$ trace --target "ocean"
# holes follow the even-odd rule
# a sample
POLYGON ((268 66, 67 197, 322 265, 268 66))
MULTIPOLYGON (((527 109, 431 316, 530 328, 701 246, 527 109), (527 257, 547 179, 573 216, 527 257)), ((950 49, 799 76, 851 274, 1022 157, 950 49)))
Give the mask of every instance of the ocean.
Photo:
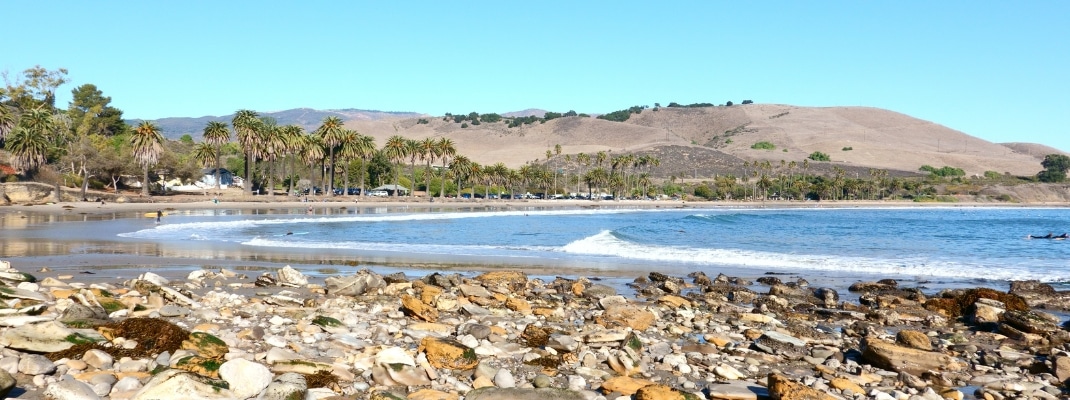
POLYGON ((119 242, 153 243, 165 252, 184 248, 239 249, 241 253, 293 258, 314 264, 318 260, 349 260, 351 265, 396 265, 444 262, 547 270, 561 274, 584 275, 640 276, 652 271, 682 276, 699 270, 713 277, 721 272, 731 276, 779 274, 836 279, 888 278, 923 283, 1000 286, 1012 280, 1040 279, 1064 290, 1070 283, 1070 240, 1027 239, 1028 235, 1060 234, 1070 230, 1070 208, 854 208, 566 209, 512 206, 505 211, 461 210, 401 212, 359 207, 326 215, 305 215, 299 210, 265 213, 179 213, 165 217, 163 224, 122 225, 129 231, 115 233, 119 242))

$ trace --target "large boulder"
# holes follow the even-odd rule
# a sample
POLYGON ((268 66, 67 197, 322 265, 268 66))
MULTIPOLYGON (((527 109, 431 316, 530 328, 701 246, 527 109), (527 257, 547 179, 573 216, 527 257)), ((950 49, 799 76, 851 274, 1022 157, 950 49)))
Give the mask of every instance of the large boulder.
POLYGON ((944 354, 900 346, 894 343, 871 337, 867 337, 861 342, 862 360, 884 369, 899 372, 905 372, 917 376, 931 370, 938 371, 960 371, 964 366, 954 358, 944 354))
POLYGON ((256 396, 262 391, 272 382, 274 375, 267 367, 259 363, 240 358, 236 358, 222 364, 219 369, 219 374, 222 379, 227 382, 232 393, 238 398, 244 399, 256 396))
POLYGON ((334 295, 360 296, 371 292, 376 289, 386 287, 386 282, 381 275, 377 274, 366 269, 363 269, 355 275, 351 276, 333 277, 329 277, 325 279, 326 288, 328 293, 334 295))
POLYGON ((463 370, 473 369, 478 363, 478 358, 473 350, 466 347, 457 341, 449 339, 441 339, 428 336, 423 339, 418 349, 418 352, 423 352, 431 366, 442 369, 463 370))
POLYGON ((41 323, 29 324, 9 329, 0 334, 0 345, 19 350, 32 352, 47 353, 65 350, 71 347, 76 343, 68 338, 75 337, 76 332, 57 322, 50 321, 41 323))
POLYGON ((175 399, 199 399, 207 400, 236 398, 237 397, 226 388, 226 382, 214 380, 190 372, 173 369, 169 369, 155 375, 133 396, 132 400, 175 399))
POLYGON ((775 373, 771 373, 768 377, 767 387, 770 398, 777 400, 836 400, 837 398, 827 393, 816 390, 805 385, 791 380, 785 376, 775 373))

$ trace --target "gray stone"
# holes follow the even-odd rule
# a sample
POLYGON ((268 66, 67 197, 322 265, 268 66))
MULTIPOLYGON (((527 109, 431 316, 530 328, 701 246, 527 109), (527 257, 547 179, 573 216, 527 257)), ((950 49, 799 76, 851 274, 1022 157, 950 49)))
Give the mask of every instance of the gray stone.
POLYGON ((502 368, 497 371, 492 380, 495 385, 500 388, 512 388, 516 386, 515 379, 510 371, 506 368, 502 368))
POLYGON ((586 400, 586 398, 582 393, 566 389, 546 388, 503 388, 487 387, 478 389, 468 392, 465 396, 465 400, 498 400, 502 399, 519 400, 586 400))
POLYGON ((91 308, 80 303, 74 303, 65 309, 59 318, 60 321, 75 321, 80 320, 107 319, 107 312, 101 307, 95 307, 91 308))
POLYGON ((274 375, 265 365, 239 358, 235 358, 222 364, 219 369, 220 378, 227 382, 232 393, 238 398, 244 399, 255 396, 265 389, 272 382, 274 375))
POLYGON ((76 332, 57 322, 51 321, 25 325, 6 330, 0 336, 0 345, 20 350, 41 353, 46 353, 66 350, 74 345, 65 339, 69 336, 76 332))
POLYGON ((608 295, 610 296, 601 297, 599 300, 599 305, 605 310, 613 307, 626 305, 628 304, 627 300, 623 296, 617 295, 608 295))
POLYGON ((493 296, 488 290, 481 286, 466 284, 462 284, 457 286, 458 290, 465 296, 483 297, 485 298, 493 296))
POLYGON ((178 399, 232 399, 236 397, 228 390, 220 387, 222 383, 193 373, 174 369, 168 369, 155 375, 133 396, 131 400, 178 399))
POLYGON ((755 400, 759 398, 769 398, 768 389, 754 383, 746 382, 733 381, 726 383, 720 383, 710 384, 707 388, 708 397, 713 399, 736 400, 755 400))
POLYGON ((6 370, 0 369, 0 398, 7 398, 9 393, 15 386, 17 382, 15 378, 9 373, 6 370))
POLYGON ((617 294, 616 290, 610 286, 599 284, 594 284, 587 288, 583 292, 583 297, 594 299, 601 299, 609 296, 613 296, 617 294))
POLYGON ((64 375, 63 379, 48 385, 44 392, 45 398, 56 400, 93 400, 102 398, 98 394, 94 392, 93 388, 87 384, 79 381, 68 375, 64 375))
POLYGON ((259 400, 277 400, 304 399, 308 390, 306 381, 303 375, 296 373, 290 372, 277 376, 257 398, 259 400))
POLYGON ((533 380, 533 386, 537 388, 549 388, 552 384, 552 379, 548 376, 544 374, 538 374, 533 380))
POLYGON ((579 344, 572 336, 561 334, 551 334, 546 345, 546 346, 554 349, 555 350, 566 352, 572 352, 578 349, 579 344))
POLYGON ((18 366, 18 369, 20 373, 28 375, 33 375, 50 374, 56 370, 56 365, 50 360, 44 356, 31 354, 21 356, 18 366))
POLYGON ((278 271, 277 276, 278 274, 277 284, 281 286, 298 287, 302 287, 308 285, 308 279, 304 274, 288 265, 278 271))
POLYGON ((480 324, 470 324, 466 326, 464 333, 471 335, 477 339, 484 339, 488 337, 492 332, 490 327, 486 325, 480 324))
POLYGON ((165 317, 174 317, 185 316, 190 314, 190 310, 184 307, 173 305, 165 305, 159 309, 160 316, 165 317))
POLYGON ((460 312, 465 315, 472 316, 482 316, 489 315, 490 311, 478 305, 469 303, 461 306, 460 312))
POLYGON ((333 277, 328 277, 325 281, 326 288, 329 294, 353 296, 357 296, 366 294, 376 289, 386 287, 386 281, 379 275, 367 270, 362 270, 353 276, 333 277))

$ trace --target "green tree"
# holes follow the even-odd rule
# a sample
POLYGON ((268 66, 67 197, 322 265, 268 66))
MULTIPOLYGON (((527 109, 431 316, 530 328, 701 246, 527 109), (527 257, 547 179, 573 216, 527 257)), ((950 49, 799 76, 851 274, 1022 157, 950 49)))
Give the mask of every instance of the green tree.
MULTIPOLYGON (((441 137, 434 143, 439 155, 442 159, 443 171, 445 171, 445 167, 451 165, 450 160, 456 156, 457 151, 454 143, 450 138, 441 137)), ((440 199, 444 197, 445 190, 445 186, 444 182, 440 187, 439 195, 440 199)), ((445 175, 441 178, 445 183, 445 175)))
POLYGON ((114 107, 110 106, 111 98, 103 95, 102 91, 92 84, 84 84, 72 90, 72 98, 67 111, 72 123, 72 130, 77 134, 100 134, 106 136, 112 136, 124 132, 127 128, 122 118, 122 111, 114 107))
POLYGON ((1066 179, 1067 171, 1070 170, 1070 157, 1060 154, 1050 154, 1045 156, 1044 160, 1042 162, 1042 166, 1045 170, 1038 173, 1037 178, 1042 182, 1062 182, 1066 179))
MULTIPOLYGON (((407 155, 407 148, 406 139, 399 135, 394 135, 388 139, 383 150, 384 155, 394 164, 401 164, 407 155)), ((394 169, 394 187, 397 189, 400 167, 394 169)), ((395 189, 394 196, 397 197, 400 195, 400 191, 395 189)))
POLYGON ((163 149, 163 137, 159 128, 154 123, 142 121, 133 131, 130 138, 130 142, 134 158, 143 169, 143 176, 141 196, 149 196, 149 167, 156 164, 163 149))
POLYGON ((16 77, 13 81, 6 71, 2 75, 5 82, 3 93, 19 110, 27 110, 44 107, 47 111, 51 112, 55 110, 55 92, 59 87, 68 82, 67 76, 68 70, 62 67, 56 70, 48 70, 37 64, 35 67, 24 70, 20 77, 16 77))
POLYGON ((255 111, 242 109, 237 111, 232 119, 231 124, 234 128, 238 142, 242 149, 245 157, 244 188, 247 194, 252 194, 252 165, 255 161, 257 157, 260 145, 260 139, 258 135, 259 116, 255 111))
POLYGON ((335 168, 335 151, 337 147, 341 145, 345 138, 346 134, 343 122, 338 116, 327 116, 315 133, 320 136, 321 140, 327 149, 329 157, 329 182, 326 189, 329 196, 333 196, 335 168))
POLYGON ((816 152, 811 153, 807 158, 811 160, 818 161, 826 161, 826 162, 831 160, 829 156, 826 154, 819 151, 814 151, 816 152))
POLYGON ((217 121, 209 121, 204 129, 202 136, 205 143, 214 147, 214 149, 211 153, 215 159, 214 164, 215 167, 214 176, 217 190, 221 188, 221 169, 220 165, 221 149, 222 145, 230 141, 230 132, 226 123, 217 121))
POLYGON ((25 175, 30 176, 42 165, 46 163, 49 151, 52 145, 52 137, 56 132, 57 125, 54 116, 44 107, 37 107, 21 115, 16 126, 6 138, 5 148, 11 153, 14 169, 23 171, 25 175))

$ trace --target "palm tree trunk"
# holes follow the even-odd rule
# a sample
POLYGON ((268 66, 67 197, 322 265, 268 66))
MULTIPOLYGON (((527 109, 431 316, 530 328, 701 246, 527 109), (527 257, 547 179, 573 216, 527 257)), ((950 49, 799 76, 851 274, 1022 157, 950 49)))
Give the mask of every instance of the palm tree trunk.
POLYGON ((333 190, 335 185, 335 161, 336 163, 333 146, 330 150, 330 159, 329 180, 328 187, 324 189, 327 191, 326 195, 332 198, 334 194, 333 190))
POLYGON ((216 144, 215 153, 215 165, 214 176, 216 184, 216 189, 219 190, 221 189, 221 183, 220 160, 220 156, 221 146, 216 144))
POLYGON ((141 195, 144 196, 149 196, 149 184, 148 180, 149 178, 148 167, 147 163, 143 168, 143 179, 141 195))
POLYGON ((365 189, 365 180, 366 164, 366 160, 362 158, 361 167, 360 182, 359 186, 360 190, 359 196, 366 196, 365 189))

